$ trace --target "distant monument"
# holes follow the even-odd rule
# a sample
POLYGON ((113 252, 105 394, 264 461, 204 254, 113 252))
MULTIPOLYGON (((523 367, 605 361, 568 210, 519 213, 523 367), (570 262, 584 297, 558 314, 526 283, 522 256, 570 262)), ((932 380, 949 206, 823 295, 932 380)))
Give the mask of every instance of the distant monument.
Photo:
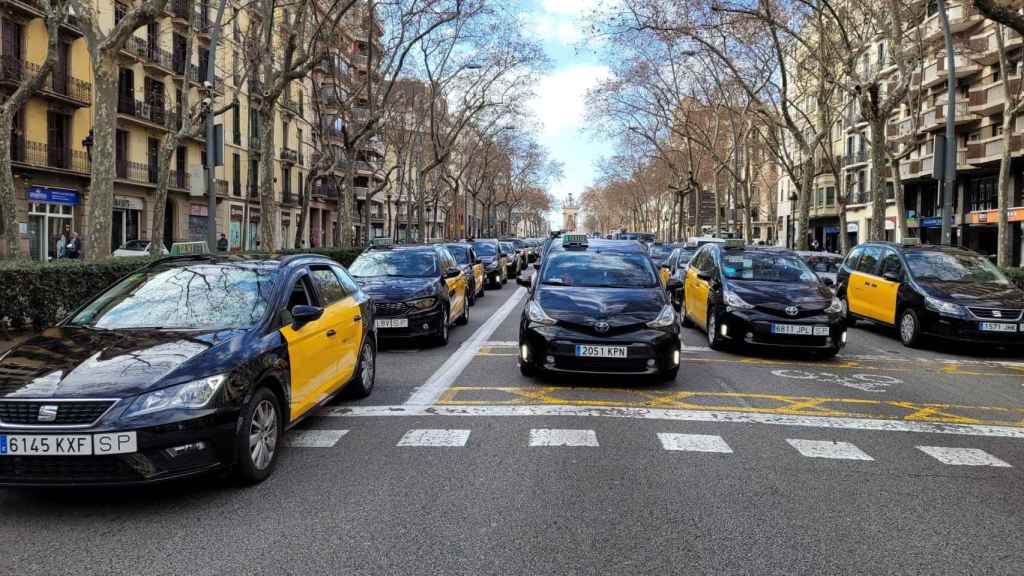
POLYGON ((578 203, 573 199, 573 195, 569 192, 568 199, 562 202, 561 206, 563 219, 562 230, 566 232, 577 232, 577 223, 578 203))

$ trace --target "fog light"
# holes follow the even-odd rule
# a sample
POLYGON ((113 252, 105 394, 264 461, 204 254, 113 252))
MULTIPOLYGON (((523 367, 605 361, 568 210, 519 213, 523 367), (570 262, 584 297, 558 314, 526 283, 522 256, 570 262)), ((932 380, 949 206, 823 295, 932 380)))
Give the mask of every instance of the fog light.
POLYGON ((164 451, 171 459, 188 453, 199 452, 205 450, 207 446, 205 442, 198 442, 182 445, 166 449, 164 451))
POLYGON ((747 340, 753 340, 753 333, 751 332, 747 332, 745 337, 746 337, 747 340))
POLYGON ((549 355, 547 356, 546 356, 545 360, 548 364, 552 364, 555 362, 555 358, 553 356, 549 355))
POLYGON ((844 345, 847 341, 847 332, 845 331, 844 330, 841 334, 841 341, 844 345))
POLYGON ((676 349, 673 353, 673 365, 678 365, 680 362, 680 351, 676 349))
POLYGON ((726 337, 728 334, 728 327, 724 322, 721 326, 720 331, 721 336, 726 337))
POLYGON ((648 367, 653 367, 656 365, 656 361, 653 359, 648 359, 646 363, 648 367))
POLYGON ((522 346, 521 344, 521 358, 524 362, 528 360, 528 349, 527 345, 523 344, 522 346))
POLYGON ((422 329, 424 330, 428 330, 430 327, 428 323, 423 323, 422 325, 422 329))

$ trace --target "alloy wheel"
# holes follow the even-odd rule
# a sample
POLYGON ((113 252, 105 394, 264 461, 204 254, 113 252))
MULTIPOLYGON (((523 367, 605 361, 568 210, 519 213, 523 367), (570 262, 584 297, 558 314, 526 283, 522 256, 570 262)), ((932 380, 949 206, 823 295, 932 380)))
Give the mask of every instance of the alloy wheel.
POLYGON ((903 343, 908 343, 913 342, 917 332, 916 322, 913 314, 908 312, 903 314, 900 325, 900 332, 903 343))
POLYGON ((707 321, 707 334, 708 340, 710 344, 714 344, 716 337, 716 330, 717 328, 715 315, 709 311, 707 321))
POLYGON ((265 470, 273 460, 278 434, 277 414, 274 405, 268 400, 264 399, 257 405, 252 418, 249 436, 250 456, 254 467, 258 470, 265 470))
POLYGON ((375 381, 374 377, 375 373, 375 353, 372 346, 368 343, 364 345, 363 359, 361 363, 362 369, 361 377, 362 381, 363 389, 368 392, 372 389, 375 381))

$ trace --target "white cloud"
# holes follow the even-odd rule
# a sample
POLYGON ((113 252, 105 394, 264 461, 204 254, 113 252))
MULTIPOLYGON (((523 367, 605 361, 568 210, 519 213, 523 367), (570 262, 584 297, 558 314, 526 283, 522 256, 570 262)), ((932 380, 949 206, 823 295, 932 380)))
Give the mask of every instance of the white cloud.
POLYGON ((574 131, 581 127, 584 119, 586 91, 600 81, 607 78, 610 73, 608 67, 602 65, 586 64, 561 69, 543 77, 537 88, 537 94, 531 103, 531 107, 542 125, 542 133, 545 138, 557 138, 565 131, 574 131))

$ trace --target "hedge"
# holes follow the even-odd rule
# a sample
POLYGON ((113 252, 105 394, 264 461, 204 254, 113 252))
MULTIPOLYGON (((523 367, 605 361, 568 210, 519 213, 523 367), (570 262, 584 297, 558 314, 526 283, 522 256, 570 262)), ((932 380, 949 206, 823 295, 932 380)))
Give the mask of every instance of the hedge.
MULTIPOLYGON (((88 262, 80 260, 56 260, 46 263, 22 259, 0 259, 0 340, 4 332, 43 328, 54 324, 80 305, 129 273, 153 261, 153 258, 113 258, 96 262, 88 262)), ((310 249, 286 251, 288 254, 303 253, 314 253, 324 255, 346 266, 350 265, 361 251, 356 249, 310 249)))

